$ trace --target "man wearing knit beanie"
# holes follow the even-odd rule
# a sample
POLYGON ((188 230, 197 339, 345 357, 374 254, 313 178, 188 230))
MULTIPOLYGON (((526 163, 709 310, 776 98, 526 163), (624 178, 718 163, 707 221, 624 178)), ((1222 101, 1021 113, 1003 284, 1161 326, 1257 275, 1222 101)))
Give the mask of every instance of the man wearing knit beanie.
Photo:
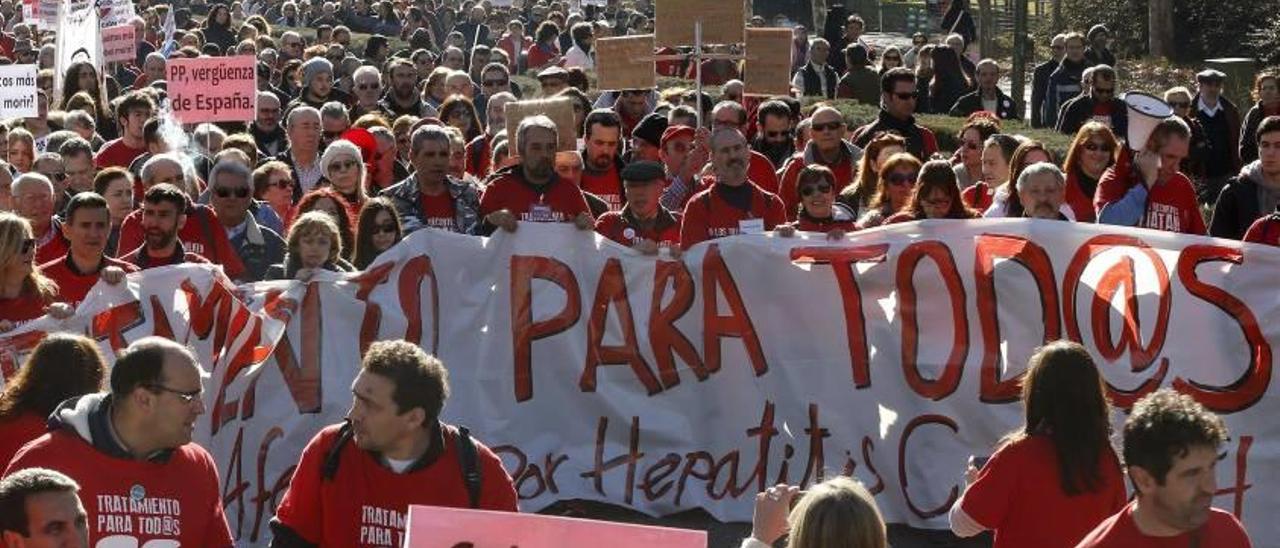
POLYGON ((322 108, 326 102, 335 101, 345 104, 350 102, 349 95, 333 86, 334 82, 334 71, 332 63, 323 57, 314 57, 302 65, 302 83, 303 89, 299 97, 290 103, 286 111, 292 110, 295 106, 306 105, 318 109, 322 108))
POLYGON ((660 147, 662 137, 668 126, 668 119, 660 113, 651 113, 643 118, 632 131, 629 155, 631 161, 644 160, 656 162, 661 162, 660 147))

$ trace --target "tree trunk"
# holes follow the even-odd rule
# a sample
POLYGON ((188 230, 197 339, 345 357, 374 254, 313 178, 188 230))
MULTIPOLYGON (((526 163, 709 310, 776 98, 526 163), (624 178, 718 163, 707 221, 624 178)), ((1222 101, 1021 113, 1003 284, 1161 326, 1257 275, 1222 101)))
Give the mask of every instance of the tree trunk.
POLYGON ((1019 116, 1026 116, 1026 109, 1029 101, 1024 100, 1025 93, 1026 73, 1028 62, 1026 54, 1029 48, 1028 39, 1028 9, 1026 0, 1016 0, 1014 18, 1013 62, 1011 80, 1011 92, 1018 109, 1019 116))
POLYGON ((991 7, 991 0, 978 0, 979 8, 979 44, 981 56, 984 58, 994 56, 994 37, 997 31, 993 13, 991 7))
POLYGON ((1051 13, 1051 18, 1052 34, 1056 34, 1062 32, 1063 26, 1062 19, 1061 0, 1052 0, 1051 13))
MULTIPOLYGON (((817 36, 821 37, 825 28, 825 21, 827 9, 827 0, 812 0, 812 11, 813 27, 809 29, 817 36)), ((843 51, 838 53, 843 55, 843 51)))
POLYGON ((1172 58, 1175 54, 1174 45, 1173 0, 1149 0, 1148 8, 1149 53, 1154 56, 1166 58, 1172 58))

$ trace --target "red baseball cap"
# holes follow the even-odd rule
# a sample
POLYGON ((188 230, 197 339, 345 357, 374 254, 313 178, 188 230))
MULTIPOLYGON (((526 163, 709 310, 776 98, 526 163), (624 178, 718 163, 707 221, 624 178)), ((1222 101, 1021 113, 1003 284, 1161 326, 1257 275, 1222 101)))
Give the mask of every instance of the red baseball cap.
POLYGON ((675 125, 667 128, 663 133, 660 142, 660 147, 665 148, 669 141, 676 138, 685 137, 694 138, 696 134, 694 129, 691 127, 683 125, 675 125))

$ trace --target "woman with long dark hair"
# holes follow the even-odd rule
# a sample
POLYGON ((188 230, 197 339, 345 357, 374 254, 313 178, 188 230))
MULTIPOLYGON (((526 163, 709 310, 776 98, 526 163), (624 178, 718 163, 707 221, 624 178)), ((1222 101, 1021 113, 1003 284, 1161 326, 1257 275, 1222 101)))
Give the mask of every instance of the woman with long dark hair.
POLYGON ((357 270, 364 270, 383 252, 400 242, 403 237, 403 229, 393 204, 387 197, 376 197, 368 200, 360 212, 357 227, 354 257, 352 261, 357 270))
POLYGON ((956 174, 947 160, 933 160, 924 164, 920 172, 915 190, 904 208, 887 219, 884 224, 890 224, 929 219, 971 219, 979 217, 979 213, 965 206, 956 182, 956 174))
POLYGON ((558 63, 561 59, 558 41, 560 30, 556 24, 550 21, 543 21, 536 30, 534 44, 526 50, 526 63, 529 70, 536 71, 558 63))
POLYGON ((201 28, 206 43, 216 44, 224 55, 236 44, 236 35, 231 28, 232 19, 229 8, 224 4, 215 4, 211 9, 201 28))
POLYGON ((466 141, 470 142, 480 136, 483 130, 477 110, 472 100, 464 96, 455 94, 448 97, 439 107, 439 119, 447 125, 456 128, 462 132, 466 141))
POLYGON ((930 86, 930 97, 932 113, 947 114, 960 97, 968 93, 972 87, 972 83, 964 71, 960 58, 956 51, 948 47, 935 47, 932 52, 934 74, 930 86))
POLYGON ((90 61, 81 60, 72 63, 64 73, 62 95, 58 103, 62 110, 71 110, 69 106, 73 97, 78 93, 83 92, 89 95, 93 103, 93 114, 97 122, 96 129, 106 139, 114 139, 117 135, 115 118, 111 113, 105 87, 97 70, 90 61))
POLYGON ((1126 491, 1119 461, 1110 443, 1110 408, 1103 379, 1087 350, 1078 343, 1063 340, 1050 343, 1038 349, 1029 361, 1021 389, 1025 425, 1002 438, 993 456, 982 466, 971 466, 968 472, 969 488, 950 510, 951 531, 962 537, 971 537, 987 529, 995 532, 995 548, 1035 546, 1045 548, 1072 548, 1100 522, 1120 510, 1126 503, 1126 491))
POLYGON ((45 337, 29 355, 19 371, 6 385, 0 396, 0 461, 8 463, 23 445, 45 433, 45 421, 58 405, 69 398, 101 391, 106 371, 106 365, 94 341, 83 336, 66 333, 54 333, 45 337))

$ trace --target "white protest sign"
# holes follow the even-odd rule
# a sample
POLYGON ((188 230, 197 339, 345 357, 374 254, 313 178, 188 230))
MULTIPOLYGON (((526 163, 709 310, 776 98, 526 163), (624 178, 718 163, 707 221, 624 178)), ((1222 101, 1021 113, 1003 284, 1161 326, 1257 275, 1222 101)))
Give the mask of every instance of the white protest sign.
POLYGON ((55 85, 54 95, 60 97, 65 75, 72 64, 78 61, 86 61, 92 64, 99 75, 102 76, 103 54, 103 45, 101 39, 97 10, 72 11, 71 7, 64 5, 57 23, 56 52, 54 69, 55 85))
POLYGON ((131 24, 102 29, 103 56, 106 62, 130 62, 135 60, 137 44, 135 37, 135 29, 131 24))
POLYGON ((38 117, 38 103, 36 79, 37 75, 37 65, 29 64, 27 65, 12 65, 0 66, 0 118, 23 117, 38 117))
POLYGON ((105 30, 112 27, 116 27, 129 24, 136 14, 131 0, 102 0, 98 3, 100 18, 100 27, 105 30))

